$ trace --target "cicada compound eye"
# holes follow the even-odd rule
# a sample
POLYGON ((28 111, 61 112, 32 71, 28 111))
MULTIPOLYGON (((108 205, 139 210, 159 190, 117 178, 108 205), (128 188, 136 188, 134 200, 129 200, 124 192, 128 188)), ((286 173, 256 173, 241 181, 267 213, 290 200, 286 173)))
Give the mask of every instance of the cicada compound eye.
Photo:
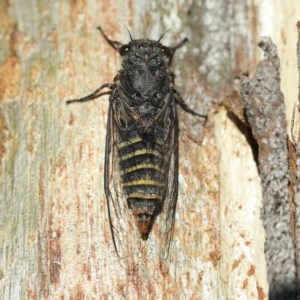
POLYGON ((170 58, 172 53, 171 52, 170 48, 166 47, 167 46, 162 46, 161 48, 162 54, 163 52, 165 56, 169 58, 170 58))
POLYGON ((123 56, 129 53, 129 52, 131 48, 129 44, 128 44, 121 46, 121 48, 119 49, 119 53, 122 57, 123 56))

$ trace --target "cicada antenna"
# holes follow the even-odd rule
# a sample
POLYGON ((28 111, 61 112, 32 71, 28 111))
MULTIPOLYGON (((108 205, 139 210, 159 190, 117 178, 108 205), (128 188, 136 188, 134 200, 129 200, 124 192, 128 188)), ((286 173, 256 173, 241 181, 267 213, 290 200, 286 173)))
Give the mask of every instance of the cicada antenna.
POLYGON ((158 42, 160 42, 163 37, 170 31, 173 29, 169 29, 163 33, 157 41, 158 42))
POLYGON ((126 25, 123 25, 127 31, 130 37, 130 40, 133 41, 132 35, 131 34, 129 30, 126 25))

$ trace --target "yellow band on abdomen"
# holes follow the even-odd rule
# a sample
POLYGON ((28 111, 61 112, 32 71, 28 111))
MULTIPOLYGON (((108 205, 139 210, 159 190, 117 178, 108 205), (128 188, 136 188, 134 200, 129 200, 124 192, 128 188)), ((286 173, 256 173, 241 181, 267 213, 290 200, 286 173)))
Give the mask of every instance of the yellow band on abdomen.
POLYGON ((125 174, 141 169, 154 169, 162 173, 162 169, 158 166, 154 164, 150 164, 150 163, 148 164, 141 164, 131 167, 127 168, 123 171, 121 171, 121 175, 125 174))
POLYGON ((133 198, 137 198, 152 200, 156 199, 161 200, 162 198, 162 197, 158 195, 144 194, 139 194, 135 193, 137 194, 131 194, 127 195, 127 199, 133 198))
POLYGON ((152 149, 140 149, 142 150, 137 150, 135 151, 120 157, 121 160, 126 160, 133 157, 145 154, 151 154, 160 158, 162 158, 162 157, 159 151, 152 149))
POLYGON ((123 186, 126 187, 140 185, 150 185, 159 186, 163 186, 163 183, 159 182, 160 181, 148 180, 135 180, 137 181, 132 181, 125 183, 123 183, 123 186))

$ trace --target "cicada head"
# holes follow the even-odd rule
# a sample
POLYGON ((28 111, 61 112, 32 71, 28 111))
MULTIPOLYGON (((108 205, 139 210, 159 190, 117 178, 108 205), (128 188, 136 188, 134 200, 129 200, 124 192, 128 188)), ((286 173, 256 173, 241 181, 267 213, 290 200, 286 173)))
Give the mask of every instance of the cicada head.
POLYGON ((121 71, 123 75, 122 79, 125 85, 132 87, 133 90, 143 98, 149 98, 158 93, 162 86, 167 84, 168 77, 167 75, 169 63, 171 56, 171 49, 156 41, 140 39, 138 40, 133 40, 129 43, 120 47, 119 53, 122 57, 122 69, 121 71))

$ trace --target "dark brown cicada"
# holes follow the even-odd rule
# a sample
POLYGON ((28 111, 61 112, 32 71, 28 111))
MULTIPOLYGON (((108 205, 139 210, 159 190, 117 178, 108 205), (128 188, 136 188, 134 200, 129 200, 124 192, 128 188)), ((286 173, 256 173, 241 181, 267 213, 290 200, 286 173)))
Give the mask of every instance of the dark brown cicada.
POLYGON ((113 242, 116 252, 120 254, 119 248, 123 247, 123 242, 126 238, 126 227, 128 208, 132 211, 136 226, 142 239, 147 240, 150 232, 157 216, 161 214, 160 221, 162 230, 164 253, 168 253, 173 233, 176 206, 178 195, 178 121, 176 104, 180 105, 189 112, 196 114, 188 108, 174 87, 174 76, 169 68, 175 51, 188 40, 185 39, 175 47, 167 47, 156 41, 145 39, 132 39, 129 43, 124 45, 119 42, 110 40, 99 26, 98 27, 104 38, 122 56, 122 64, 120 70, 114 79, 114 83, 108 83, 103 85, 91 94, 83 98, 70 100, 66 103, 89 101, 101 96, 101 92, 104 88, 108 88, 110 92, 106 139, 104 183, 113 242))

